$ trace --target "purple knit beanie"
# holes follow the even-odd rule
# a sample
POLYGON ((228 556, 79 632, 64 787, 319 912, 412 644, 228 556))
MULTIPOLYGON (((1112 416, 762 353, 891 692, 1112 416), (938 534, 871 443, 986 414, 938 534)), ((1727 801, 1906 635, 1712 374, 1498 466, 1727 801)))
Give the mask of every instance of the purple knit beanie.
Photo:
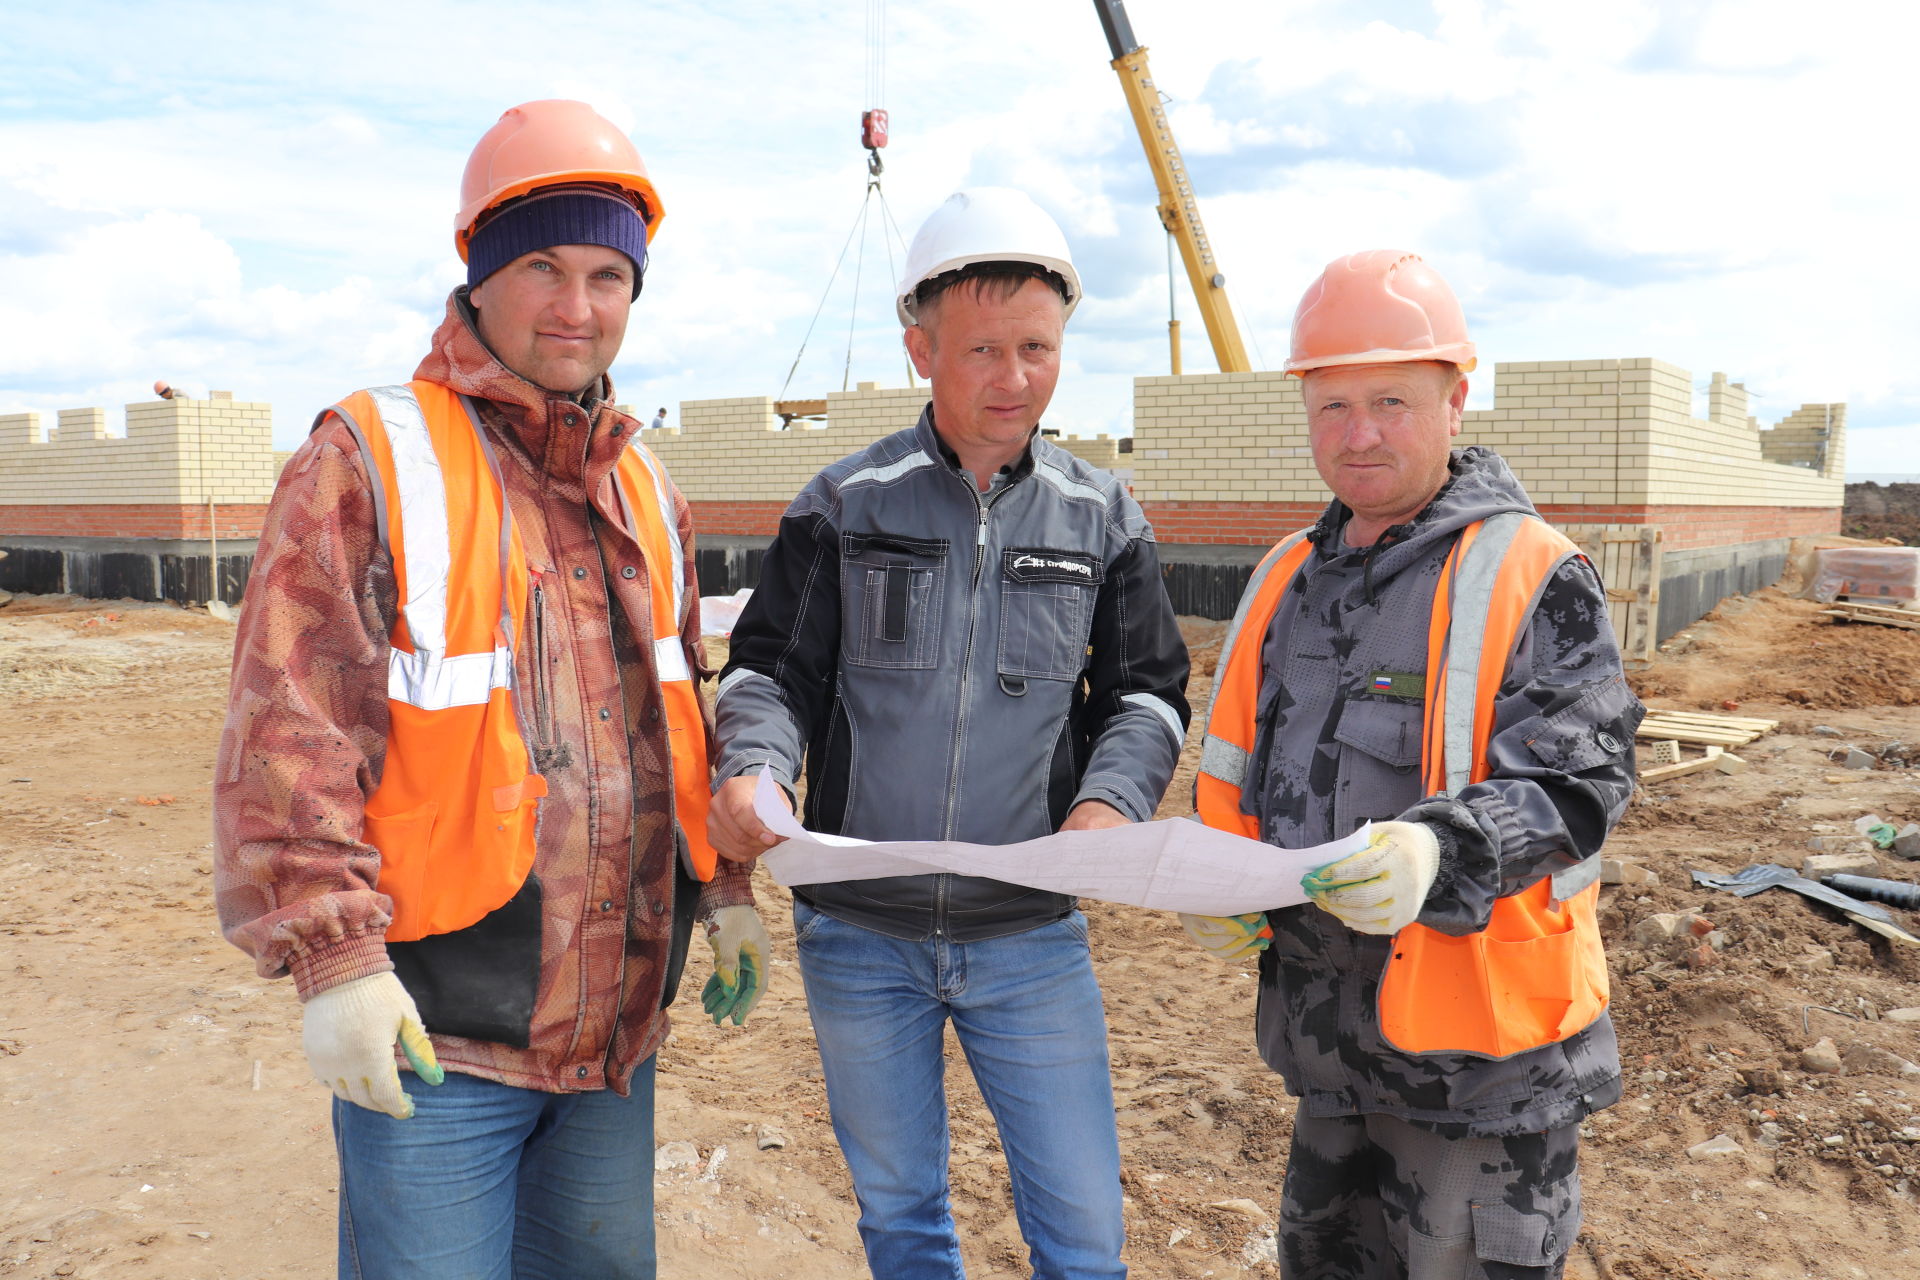
POLYGON ((504 208, 475 232, 468 245, 468 283, 471 288, 522 254, 563 244, 594 244, 615 249, 627 255, 636 268, 632 296, 638 297, 647 262, 646 227, 638 212, 621 197, 575 187, 544 194, 537 192, 504 208))

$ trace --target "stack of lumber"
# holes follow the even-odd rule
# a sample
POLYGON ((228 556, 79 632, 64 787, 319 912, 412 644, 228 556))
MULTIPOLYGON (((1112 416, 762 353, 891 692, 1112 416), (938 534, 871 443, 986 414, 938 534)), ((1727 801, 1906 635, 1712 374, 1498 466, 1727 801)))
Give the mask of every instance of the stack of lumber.
POLYGON ((1650 708, 1636 735, 1652 744, 1653 749, 1645 754, 1650 766, 1639 769, 1638 778, 1643 783, 1684 776, 1711 768, 1733 774, 1746 768, 1746 762, 1726 749, 1746 744, 1777 727, 1779 721, 1659 708, 1650 708), (1682 743, 1703 746, 1704 756, 1683 760, 1680 748, 1682 743))
POLYGON ((1836 623, 1863 622, 1920 630, 1920 610, 1839 600, 1833 607, 1820 611, 1836 619, 1836 623))
POLYGON ((1647 716, 1638 729, 1636 737, 1650 741, 1669 740, 1688 744, 1733 747, 1748 743, 1777 727, 1779 721, 1763 719, 1650 707, 1647 716))

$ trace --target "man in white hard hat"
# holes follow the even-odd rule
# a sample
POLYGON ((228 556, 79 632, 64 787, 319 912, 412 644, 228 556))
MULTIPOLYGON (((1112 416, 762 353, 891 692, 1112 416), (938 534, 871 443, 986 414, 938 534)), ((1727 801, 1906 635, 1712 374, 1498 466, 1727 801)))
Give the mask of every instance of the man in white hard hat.
POLYGON ((745 874, 706 844, 707 732, 696 688, 700 632, 690 509, 613 400, 610 379, 663 207, 631 140, 584 103, 548 99, 510 109, 473 150, 454 233, 468 272, 412 381, 356 393, 322 412, 277 485, 248 584, 215 783, 215 885, 222 928, 268 978, 290 976, 302 1001, 303 1042, 311 1072, 330 1089, 339 1178, 339 1274, 361 1280, 447 1280, 475 1276, 652 1280, 654 1069, 695 922, 704 916, 716 963, 703 1003, 738 1024, 759 992, 767 946, 745 874))
MULTIPOLYGON (((1187 662, 1144 515, 1116 480, 1040 437, 1038 426, 1058 379, 1064 325, 1082 291, 1060 229, 1023 193, 980 188, 954 195, 914 237, 898 302, 908 350, 933 396, 918 423, 824 469, 788 508, 738 626, 716 709, 716 792, 709 832, 723 856, 749 861, 775 840, 751 811, 756 775, 764 770, 789 788, 807 767, 806 825, 859 838, 1004 843, 1149 819, 1172 774, 1185 732, 1187 662)), ((1075 899, 979 877, 925 875, 797 887, 796 944, 835 1124, 861 1207, 860 1228, 873 1275, 894 1280, 962 1274, 948 1195, 942 1035, 951 1020, 1001 1137, 1037 1277, 1123 1276, 1118 1156, 1104 1018, 1075 899)))
POLYGON ((1580 1227, 1579 1122, 1620 1097, 1621 1081, 1596 905, 1600 850, 1635 786, 1633 738, 1643 712, 1627 683, 1594 567, 1541 518, 1505 461, 1487 447, 1454 448, 1476 354, 1456 295, 1418 254, 1376 249, 1337 259, 1307 291, 1295 316, 1288 372, 1301 377, 1311 452, 1333 499, 1316 525, 1281 542, 1256 570, 1223 645, 1195 794, 1204 822, 1279 846, 1306 847, 1373 825, 1368 847, 1307 877, 1310 903, 1232 918, 1182 917, 1200 943, 1228 960, 1259 953, 1258 1048, 1299 1101, 1279 1221, 1281 1273, 1290 1280, 1548 1280, 1559 1275, 1580 1227))

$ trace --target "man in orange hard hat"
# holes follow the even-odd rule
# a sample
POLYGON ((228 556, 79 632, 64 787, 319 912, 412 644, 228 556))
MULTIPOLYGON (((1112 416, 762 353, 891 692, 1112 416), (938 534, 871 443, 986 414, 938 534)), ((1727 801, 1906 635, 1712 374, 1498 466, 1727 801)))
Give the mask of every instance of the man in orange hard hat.
POLYGON ((1579 1229, 1578 1122, 1620 1097, 1620 1074, 1596 912, 1600 848, 1634 788, 1633 735, 1644 712, 1625 682, 1600 583, 1587 559, 1541 519, 1506 463, 1485 447, 1454 449, 1476 353, 1453 291, 1418 255, 1381 249, 1339 259, 1309 288, 1295 315, 1288 372, 1300 377, 1315 465, 1334 497, 1316 525, 1281 542, 1255 570, 1223 647, 1195 797, 1204 822, 1285 847, 1313 846, 1373 824, 1366 849, 1307 877, 1309 903, 1236 918, 1182 917, 1200 944, 1230 960, 1259 954, 1257 1042, 1299 1101, 1279 1223, 1282 1275, 1293 1278, 1557 1277, 1579 1229))
POLYGON ((223 930, 269 977, 292 976, 303 1003, 303 1043, 314 1075, 331 1088, 340 1177, 339 1273, 356 1277, 653 1277, 653 1076, 693 924, 703 918, 716 965, 704 1002, 713 1018, 742 1022, 760 992, 768 948, 743 867, 717 861, 706 837, 708 725, 697 694, 700 630, 690 510, 656 458, 638 443, 640 423, 614 407, 607 370, 618 353, 663 209, 637 152, 621 131, 580 102, 540 101, 510 109, 472 152, 454 230, 468 273, 412 382, 360 392, 325 410, 281 476, 256 553, 239 630, 216 786, 216 891, 223 930), (403 1089, 395 1057, 404 1056, 415 1083, 403 1089))

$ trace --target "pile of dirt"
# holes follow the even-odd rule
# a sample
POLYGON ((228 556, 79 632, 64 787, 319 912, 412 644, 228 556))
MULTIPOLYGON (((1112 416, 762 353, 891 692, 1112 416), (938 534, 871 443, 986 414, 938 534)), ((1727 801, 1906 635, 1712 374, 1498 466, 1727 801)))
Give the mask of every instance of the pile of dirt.
POLYGON ((1870 481, 1846 484, 1843 514, 1843 532, 1852 537, 1876 540, 1890 539, 1907 546, 1920 546, 1920 483, 1896 482, 1884 486, 1870 481))
POLYGON ((1808 711, 1866 707, 1920 705, 1920 632, 1866 623, 1851 623, 1824 615, 1825 605, 1769 587, 1751 595, 1731 597, 1662 646, 1662 660, 1632 677, 1637 691, 1645 699, 1707 711, 1756 700, 1783 704, 1808 711))
MULTIPOLYGON (((1920 740, 1913 685, 1920 633, 1830 624, 1811 603, 1768 592, 1724 604, 1635 680, 1649 703, 1779 721, 1778 728, 1740 749, 1745 773, 1706 772, 1642 788, 1609 848, 1639 882, 1601 889, 1627 1093, 1584 1125, 1586 1225, 1567 1272, 1575 1280, 1780 1280, 1802 1276, 1920 1280, 1920 948, 1888 940, 1785 888, 1742 899, 1694 884, 1692 871, 1731 872, 1753 861, 1801 867, 1812 839, 1847 842, 1860 815, 1920 822, 1920 776, 1896 743, 1920 740), (1871 758, 1867 769, 1837 763, 1852 748, 1871 758)), ((0 1116, 7 1117, 7 1159, 0 1163, 0 1277, 330 1275, 335 1191, 326 1091, 308 1078, 288 984, 262 982, 216 932, 210 891, 209 792, 232 628, 198 613, 161 606, 19 598, 0 612, 0 849, 0 1116)), ((1273 1231, 1294 1105, 1252 1049, 1253 966, 1213 962, 1164 913, 1086 904, 1108 1009, 1132 1271, 1143 1280, 1274 1277, 1273 1231)), ((797 971, 786 894, 761 873, 755 883, 773 941, 768 994, 744 1028, 716 1028, 697 1015, 705 956, 694 958, 658 1076, 658 1205, 663 1275, 827 1280, 863 1274, 848 1177, 834 1142, 797 971)), ((1027 1274, 998 1134, 950 1045, 954 1206, 970 1276, 993 1280, 1027 1274)), ((1204 705, 1224 623, 1181 620, 1195 657, 1192 698, 1204 705)), ((1164 814, 1184 814, 1198 745, 1195 727, 1164 814)), ((1867 853, 1880 876, 1920 883, 1920 863, 1867 853)), ((1893 909, 1897 922, 1920 933, 1920 912, 1893 909)))

